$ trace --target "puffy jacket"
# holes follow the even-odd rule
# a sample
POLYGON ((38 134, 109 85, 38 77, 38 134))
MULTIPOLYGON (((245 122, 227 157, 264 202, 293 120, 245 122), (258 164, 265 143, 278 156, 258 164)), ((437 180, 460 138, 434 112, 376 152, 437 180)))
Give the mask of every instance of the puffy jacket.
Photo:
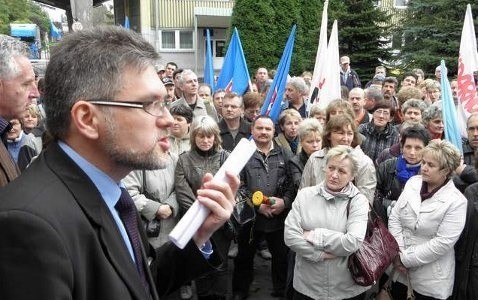
MULTIPOLYGON (((455 264, 454 246, 460 236, 465 223, 467 204, 466 199, 455 187, 451 179, 430 198, 422 201, 420 194, 422 186, 422 177, 418 175, 413 177, 408 180, 402 193, 393 209, 389 218, 389 230, 397 241, 400 248, 400 258, 403 264, 407 268, 413 289, 423 295, 440 299, 445 299, 451 296, 453 288, 455 264)), ((397 281, 406 284, 406 279, 401 273, 397 281)))

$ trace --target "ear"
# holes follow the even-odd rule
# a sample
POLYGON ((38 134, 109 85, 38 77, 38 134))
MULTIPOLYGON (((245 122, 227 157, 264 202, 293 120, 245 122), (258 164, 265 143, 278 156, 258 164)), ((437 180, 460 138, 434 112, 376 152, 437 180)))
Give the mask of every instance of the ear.
POLYGON ((80 100, 75 103, 72 108, 70 113, 71 119, 71 123, 75 128, 78 133, 86 138, 95 140, 99 138, 99 112, 97 108, 92 104, 85 101, 80 100))

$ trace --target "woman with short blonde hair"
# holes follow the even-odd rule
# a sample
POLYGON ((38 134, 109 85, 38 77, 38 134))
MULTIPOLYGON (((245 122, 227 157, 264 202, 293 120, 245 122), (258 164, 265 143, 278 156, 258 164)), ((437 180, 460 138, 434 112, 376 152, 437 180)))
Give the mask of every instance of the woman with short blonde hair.
POLYGON ((460 165, 460 153, 458 149, 446 140, 436 140, 430 142, 422 152, 421 169, 421 175, 414 176, 409 179, 391 212, 389 219, 389 230, 397 241, 401 251, 394 260, 394 268, 399 274, 398 280, 391 287, 393 299, 406 299, 407 287, 407 274, 417 299, 447 299, 452 295, 455 271, 455 255, 454 246, 461 234, 465 223, 467 207, 467 201, 463 195, 455 186, 451 178, 455 169, 460 165))

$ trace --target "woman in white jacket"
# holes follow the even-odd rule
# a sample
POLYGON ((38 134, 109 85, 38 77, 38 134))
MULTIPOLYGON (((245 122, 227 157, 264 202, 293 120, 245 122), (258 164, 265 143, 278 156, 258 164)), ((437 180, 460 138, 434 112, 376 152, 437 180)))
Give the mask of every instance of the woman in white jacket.
POLYGON ((295 292, 293 299, 298 300, 321 299, 364 299, 365 292, 369 287, 358 286, 353 280, 347 265, 348 257, 359 249, 364 239, 368 217, 368 201, 352 182, 358 171, 359 165, 355 152, 349 146, 339 145, 329 150, 325 159, 326 164, 324 181, 314 186, 304 188, 300 190, 285 221, 285 242, 296 254, 293 284, 295 292), (347 207, 350 200, 349 210, 347 207))
POLYGON ((401 249, 394 262, 394 266, 399 275, 398 279, 392 286, 392 294, 394 299, 406 299, 406 274, 408 274, 417 300, 424 299, 446 299, 451 296, 453 288, 455 263, 454 246, 464 227, 467 205, 466 199, 455 187, 451 178, 454 171, 460 164, 460 152, 450 143, 444 140, 431 141, 422 153, 421 175, 415 176, 408 180, 396 204, 392 210, 389 220, 389 229, 396 239, 401 249))

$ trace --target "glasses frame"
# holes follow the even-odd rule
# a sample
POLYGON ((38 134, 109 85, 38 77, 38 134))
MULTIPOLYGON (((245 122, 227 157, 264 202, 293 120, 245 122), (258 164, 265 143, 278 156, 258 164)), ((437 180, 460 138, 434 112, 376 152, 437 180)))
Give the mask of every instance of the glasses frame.
POLYGON ((94 99, 90 100, 87 100, 87 102, 98 105, 109 106, 132 108, 142 109, 147 113, 155 117, 161 117, 165 114, 163 110, 159 115, 152 113, 148 111, 147 106, 152 105, 152 107, 155 107, 151 104, 157 103, 160 103, 160 106, 161 110, 167 109, 167 105, 166 104, 163 100, 147 101, 142 102, 123 100, 124 101, 106 100, 99 100, 94 99))

